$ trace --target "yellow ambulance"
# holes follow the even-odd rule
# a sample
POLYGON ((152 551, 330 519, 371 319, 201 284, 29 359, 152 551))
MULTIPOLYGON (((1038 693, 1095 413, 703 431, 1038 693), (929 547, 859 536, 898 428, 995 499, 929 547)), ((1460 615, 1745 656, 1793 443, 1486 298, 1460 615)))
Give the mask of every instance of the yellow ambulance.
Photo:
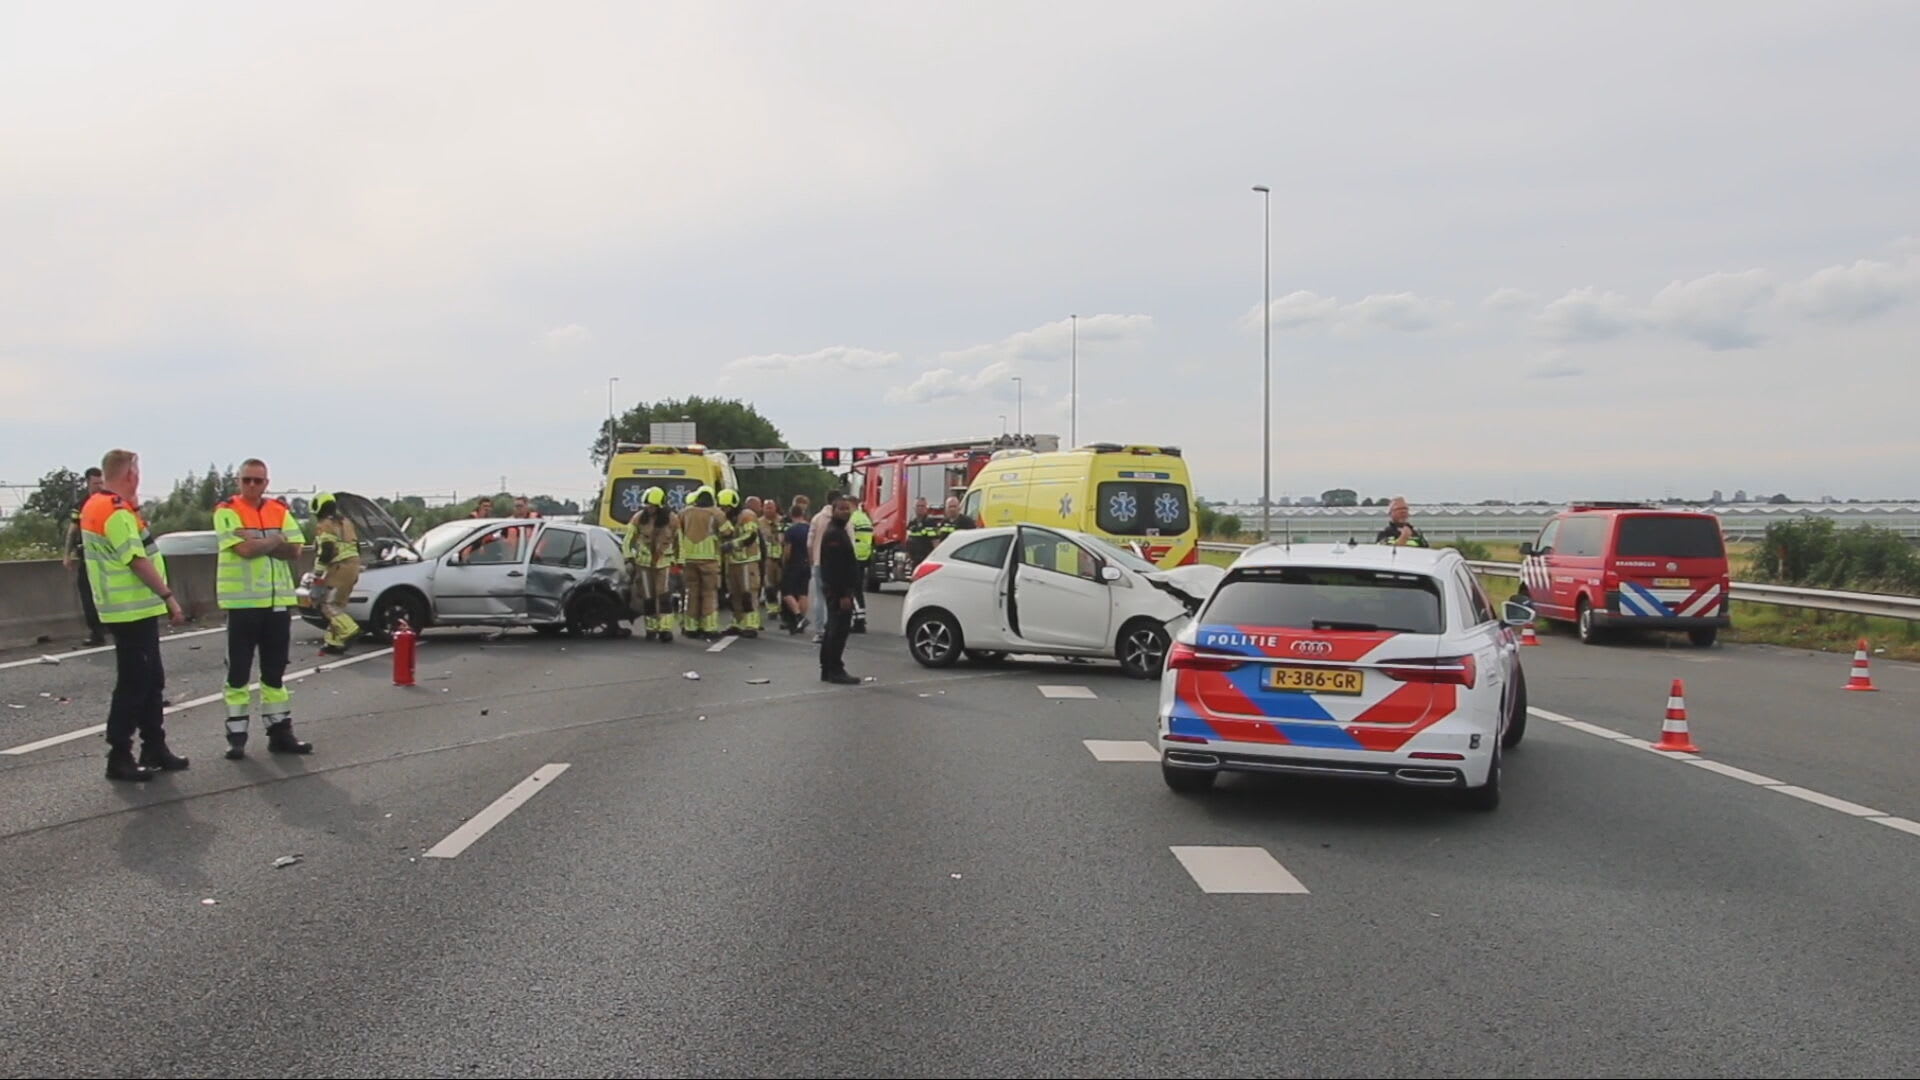
POLYGON ((996 452, 974 478, 963 500, 963 512, 981 527, 1028 523, 1068 528, 1098 536, 1124 548, 1136 543, 1146 559, 1166 569, 1199 562, 1199 536, 1188 469, 1178 447, 1097 443, 1071 450, 1044 452, 1014 448, 996 452))
POLYGON ((715 492, 737 486, 736 475, 726 454, 697 444, 685 446, 654 444, 620 443, 610 460, 597 523, 617 531, 625 528, 647 487, 660 486, 665 492, 670 506, 676 511, 683 508, 691 494, 702 486, 711 486, 715 492))

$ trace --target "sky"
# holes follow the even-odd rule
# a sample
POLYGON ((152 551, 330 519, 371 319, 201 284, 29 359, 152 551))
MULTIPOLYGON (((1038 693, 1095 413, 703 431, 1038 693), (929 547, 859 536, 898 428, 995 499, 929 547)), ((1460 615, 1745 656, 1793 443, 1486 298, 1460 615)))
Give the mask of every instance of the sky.
POLYGON ((193 470, 264 457, 278 487, 448 496, 498 488, 581 498, 599 486, 587 453, 614 388, 616 404, 714 394, 751 400, 798 448, 985 436, 1008 429, 1183 447, 1202 496, 1249 500, 1262 492, 1263 297, 1270 287, 1273 495, 1343 488, 1422 501, 1765 492, 1862 498, 1920 495, 1920 338, 1920 6, 1877 3, 1183 3, 708 3, 13 5, 0 17, 0 482, 23 483, 123 445, 141 452, 149 490, 193 470))

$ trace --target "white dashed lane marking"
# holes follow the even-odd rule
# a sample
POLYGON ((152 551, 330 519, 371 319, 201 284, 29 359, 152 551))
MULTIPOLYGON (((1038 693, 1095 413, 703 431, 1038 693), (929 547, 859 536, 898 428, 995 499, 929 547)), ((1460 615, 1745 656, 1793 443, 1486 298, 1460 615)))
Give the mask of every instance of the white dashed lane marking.
POLYGON ((1144 741, 1124 741, 1087 739, 1082 741, 1096 760, 1104 762, 1159 762, 1160 752, 1152 745, 1144 741))
MULTIPOLYGON (((1 750, 0 754, 18 756, 96 735, 103 734, 106 729, 105 723, 1 750)), ((376 651, 358 655, 350 658, 288 673, 283 676, 283 684, 298 681, 318 673, 326 672, 392 654, 392 646, 376 651)), ((223 700, 223 693, 214 693, 165 708, 164 715, 170 716, 181 711, 223 700)), ((256 682, 250 685, 250 692, 259 690, 260 684, 256 682)))
POLYGON ((1211 894, 1306 894, 1310 891, 1264 848, 1223 846, 1172 846, 1170 850, 1204 892, 1211 894))
POLYGON ((570 767, 570 763, 551 763, 541 767, 425 853, 427 858, 454 859, 570 767))
POLYGON ((1081 699, 1094 700, 1098 697, 1091 688, 1084 686, 1062 685, 1039 685, 1038 690, 1044 696, 1051 699, 1081 699))
POLYGON ((1660 751, 1650 742, 1543 709, 1531 707, 1527 711, 1532 716, 1609 740, 1654 752, 1656 756, 1674 758, 1694 767, 1729 777, 1764 789, 1778 792, 1827 809, 1878 823, 1920 837, 1920 823, 1887 814, 1879 810, 1718 762, 1705 759, 1693 754, 1660 751))

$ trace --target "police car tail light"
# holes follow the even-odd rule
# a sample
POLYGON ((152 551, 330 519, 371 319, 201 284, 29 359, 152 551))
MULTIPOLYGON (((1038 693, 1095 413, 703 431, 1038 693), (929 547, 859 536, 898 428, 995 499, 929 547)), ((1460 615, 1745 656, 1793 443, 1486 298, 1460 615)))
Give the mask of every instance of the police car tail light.
POLYGON ((913 574, 912 581, 918 581, 941 568, 944 564, 929 560, 918 563, 913 574))
POLYGON ((1424 659, 1385 660, 1383 667, 1385 674, 1399 681, 1438 684, 1452 684, 1473 688, 1477 679, 1477 666, 1473 655, 1424 659))
POLYGON ((1191 645, 1183 642, 1175 642, 1168 655, 1167 664, 1168 669, 1224 672, 1236 670, 1245 662, 1240 658, 1199 652, 1191 645))

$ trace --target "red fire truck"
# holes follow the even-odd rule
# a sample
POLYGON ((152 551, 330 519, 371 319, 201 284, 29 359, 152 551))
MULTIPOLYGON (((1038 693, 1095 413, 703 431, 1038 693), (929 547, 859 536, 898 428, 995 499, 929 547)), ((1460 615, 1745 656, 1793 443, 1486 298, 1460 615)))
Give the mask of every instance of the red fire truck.
POLYGON ((1015 448, 1049 451, 1058 449, 1059 436, 1030 434, 896 446, 882 454, 853 461, 846 489, 860 496, 875 529, 874 553, 869 572, 869 588, 887 581, 910 581, 913 565, 906 539, 917 499, 925 498, 934 517, 943 517, 946 498, 962 495, 996 450, 1015 448))

